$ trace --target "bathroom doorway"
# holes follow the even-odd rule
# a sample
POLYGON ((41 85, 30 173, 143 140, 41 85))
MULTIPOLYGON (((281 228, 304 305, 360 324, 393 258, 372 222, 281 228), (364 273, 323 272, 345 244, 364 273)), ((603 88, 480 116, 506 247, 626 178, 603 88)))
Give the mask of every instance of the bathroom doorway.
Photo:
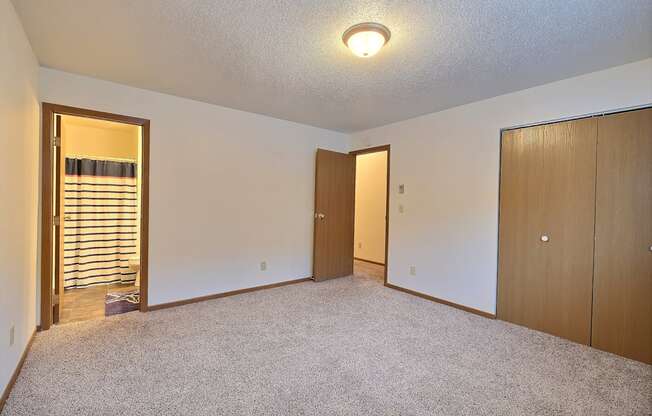
POLYGON ((43 103, 43 164, 41 306, 41 329, 48 329, 51 324, 61 324, 104 317, 138 310, 147 311, 148 172, 149 138, 149 120, 43 103))

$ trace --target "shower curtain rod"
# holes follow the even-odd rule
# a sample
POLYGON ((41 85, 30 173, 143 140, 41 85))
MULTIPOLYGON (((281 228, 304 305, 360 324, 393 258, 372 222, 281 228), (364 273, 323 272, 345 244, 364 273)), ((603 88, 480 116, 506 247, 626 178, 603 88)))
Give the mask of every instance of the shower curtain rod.
POLYGON ((66 158, 83 159, 99 160, 108 161, 120 162, 137 163, 137 160, 124 158, 101 157, 97 156, 93 156, 73 155, 65 155, 66 158))

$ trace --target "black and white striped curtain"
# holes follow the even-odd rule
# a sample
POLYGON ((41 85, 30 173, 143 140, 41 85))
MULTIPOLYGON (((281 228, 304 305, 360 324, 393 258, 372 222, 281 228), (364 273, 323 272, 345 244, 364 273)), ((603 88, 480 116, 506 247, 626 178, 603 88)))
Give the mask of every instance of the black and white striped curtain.
POLYGON ((136 163, 86 159, 66 158, 65 163, 64 216, 64 288, 81 288, 96 285, 115 283, 130 283, 135 281, 136 273, 129 271, 128 259, 137 255, 138 231, 138 202, 136 168, 136 163))

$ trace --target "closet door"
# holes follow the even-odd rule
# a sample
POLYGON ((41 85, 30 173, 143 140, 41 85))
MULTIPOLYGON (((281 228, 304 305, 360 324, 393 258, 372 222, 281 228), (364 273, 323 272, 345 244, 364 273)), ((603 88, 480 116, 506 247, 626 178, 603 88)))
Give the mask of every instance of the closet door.
POLYGON ((652 108, 603 117, 599 120, 598 146, 594 296, 592 337, 592 345, 597 348, 652 364, 652 108))
POLYGON ((545 184, 543 192, 544 226, 538 241, 543 254, 545 282, 539 295, 543 304, 545 317, 538 329, 570 340, 588 345, 591 337, 591 317, 594 237, 595 190, 597 121, 593 118, 546 125, 544 135, 544 156, 545 184))
POLYGON ((504 132, 502 136, 499 246, 498 318, 585 344, 590 343, 591 296, 592 285, 596 136, 596 122, 593 118, 504 132))
POLYGON ((499 224, 499 270, 497 308, 497 318, 533 328, 541 328, 545 317, 545 306, 540 294, 545 288, 545 277, 540 243, 538 237, 542 231, 543 216, 544 160, 544 127, 534 127, 503 132, 501 141, 500 207, 499 224))

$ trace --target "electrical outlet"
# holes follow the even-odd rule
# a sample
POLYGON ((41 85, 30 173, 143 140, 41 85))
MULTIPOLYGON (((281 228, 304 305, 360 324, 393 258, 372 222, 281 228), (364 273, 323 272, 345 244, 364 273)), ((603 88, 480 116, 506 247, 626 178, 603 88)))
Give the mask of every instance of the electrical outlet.
POLYGON ((15 337, 15 325, 12 325, 9 331, 9 346, 13 346, 15 337))
POLYGON ((410 275, 415 276, 416 276, 416 266, 410 266, 410 275))
POLYGON ((362 244, 360 241, 358 244, 358 248, 362 248, 362 244))
POLYGON ((260 269, 261 271, 265 271, 267 269, 267 265, 266 261, 262 261, 260 264, 260 269))

